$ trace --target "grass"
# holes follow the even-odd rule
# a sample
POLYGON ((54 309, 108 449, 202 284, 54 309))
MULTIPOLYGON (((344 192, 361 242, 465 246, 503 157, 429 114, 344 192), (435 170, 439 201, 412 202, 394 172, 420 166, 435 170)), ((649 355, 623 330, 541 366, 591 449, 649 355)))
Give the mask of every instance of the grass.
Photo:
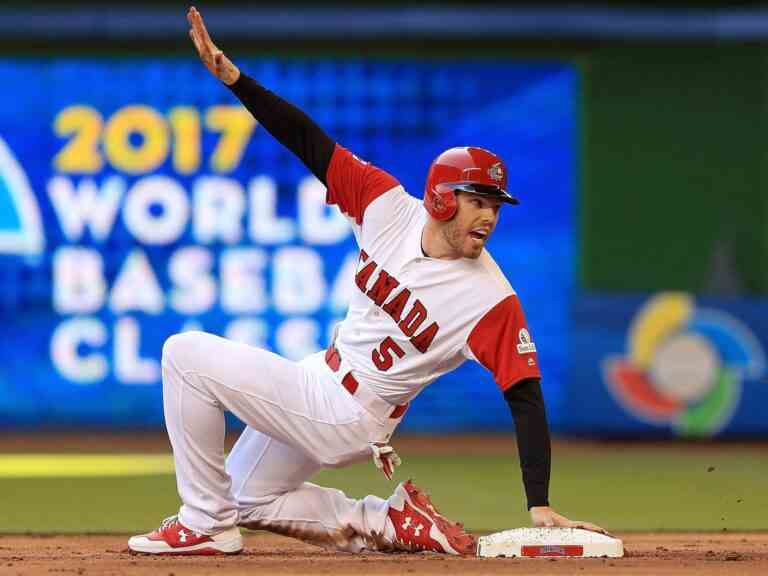
MULTIPOLYGON (((621 446, 567 445, 556 450, 550 491, 553 506, 568 517, 593 521, 613 531, 660 530, 673 531, 766 530, 764 514, 768 508, 768 460, 759 448, 734 445, 702 446, 678 445, 666 446, 630 445, 621 446)), ((54 477, 2 477, 3 461, 0 457, 0 533, 68 533, 97 532, 126 533, 153 528, 164 517, 175 513, 179 503, 173 475, 54 477)), ((432 494, 434 502, 446 515, 465 522, 474 531, 492 531, 528 525, 518 463, 511 455, 434 455, 406 453, 404 465, 397 470, 397 479, 412 478, 432 494)), ((393 488, 369 462, 347 468, 320 472, 312 481, 344 490, 350 496, 359 497, 370 493, 387 496, 393 488)))

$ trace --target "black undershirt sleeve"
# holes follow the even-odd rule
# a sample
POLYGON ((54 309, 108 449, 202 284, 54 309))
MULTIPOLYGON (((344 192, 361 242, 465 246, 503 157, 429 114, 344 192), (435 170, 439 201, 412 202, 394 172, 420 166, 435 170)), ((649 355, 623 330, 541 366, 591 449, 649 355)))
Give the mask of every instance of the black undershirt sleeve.
POLYGON ((229 87, 246 108, 265 129, 282 144, 292 151, 322 183, 326 185, 326 173, 335 148, 335 142, 308 116, 301 110, 265 88, 253 79, 241 71, 238 80, 229 87))
POLYGON ((505 391, 504 395, 514 418, 521 469, 529 509, 534 506, 549 506, 548 496, 551 462, 551 453, 550 436, 539 378, 530 378, 517 383, 505 391))

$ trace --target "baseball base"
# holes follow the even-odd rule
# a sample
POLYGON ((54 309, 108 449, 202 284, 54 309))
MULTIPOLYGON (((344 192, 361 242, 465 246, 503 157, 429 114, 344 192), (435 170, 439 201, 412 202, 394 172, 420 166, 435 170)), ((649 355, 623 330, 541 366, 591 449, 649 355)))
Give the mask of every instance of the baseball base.
POLYGON ((495 533, 478 539, 477 555, 481 557, 622 557, 624 553, 622 540, 587 530, 568 528, 518 528, 495 533))

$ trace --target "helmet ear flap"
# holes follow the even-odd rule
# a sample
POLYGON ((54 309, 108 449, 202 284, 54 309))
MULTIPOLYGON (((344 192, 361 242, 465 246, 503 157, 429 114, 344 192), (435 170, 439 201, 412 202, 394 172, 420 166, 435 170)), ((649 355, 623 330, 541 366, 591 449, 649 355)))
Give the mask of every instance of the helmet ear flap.
POLYGON ((436 188, 426 190, 428 191, 425 197, 425 207, 428 213, 437 220, 442 221, 450 220, 455 214, 457 210, 457 202, 453 190, 449 189, 440 190, 436 188))

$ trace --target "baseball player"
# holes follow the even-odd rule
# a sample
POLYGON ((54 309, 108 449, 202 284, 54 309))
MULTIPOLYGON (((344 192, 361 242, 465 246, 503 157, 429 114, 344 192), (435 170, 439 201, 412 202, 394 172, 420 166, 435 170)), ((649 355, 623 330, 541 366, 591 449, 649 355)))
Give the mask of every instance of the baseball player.
POLYGON ((474 554, 475 538, 439 513, 424 492, 409 482, 399 484, 387 500, 372 495, 359 500, 306 481, 324 467, 338 467, 371 457, 390 479, 400 460, 388 442, 411 401, 427 384, 471 358, 491 371, 514 416, 527 503, 535 526, 579 527, 602 532, 597 525, 569 520, 549 507, 550 443, 536 352, 518 297, 484 246, 497 224, 501 205, 519 203, 506 189, 506 166, 496 154, 476 147, 452 148, 440 154, 429 169, 423 202, 409 195, 393 176, 354 155, 333 140, 305 114, 240 71, 213 43, 197 10, 189 8, 190 36, 205 66, 233 92, 266 130, 297 155, 327 189, 327 203, 337 206, 349 219, 360 249, 355 281, 357 289, 328 349, 295 363, 268 351, 199 332, 176 334, 165 342, 162 355, 164 415, 173 450, 181 507, 178 514, 164 520, 154 532, 129 538, 131 551, 155 554, 230 554, 242 551, 241 527, 264 529, 342 551, 429 551, 453 554, 474 554), (225 409, 248 424, 227 458, 224 451, 225 409))

